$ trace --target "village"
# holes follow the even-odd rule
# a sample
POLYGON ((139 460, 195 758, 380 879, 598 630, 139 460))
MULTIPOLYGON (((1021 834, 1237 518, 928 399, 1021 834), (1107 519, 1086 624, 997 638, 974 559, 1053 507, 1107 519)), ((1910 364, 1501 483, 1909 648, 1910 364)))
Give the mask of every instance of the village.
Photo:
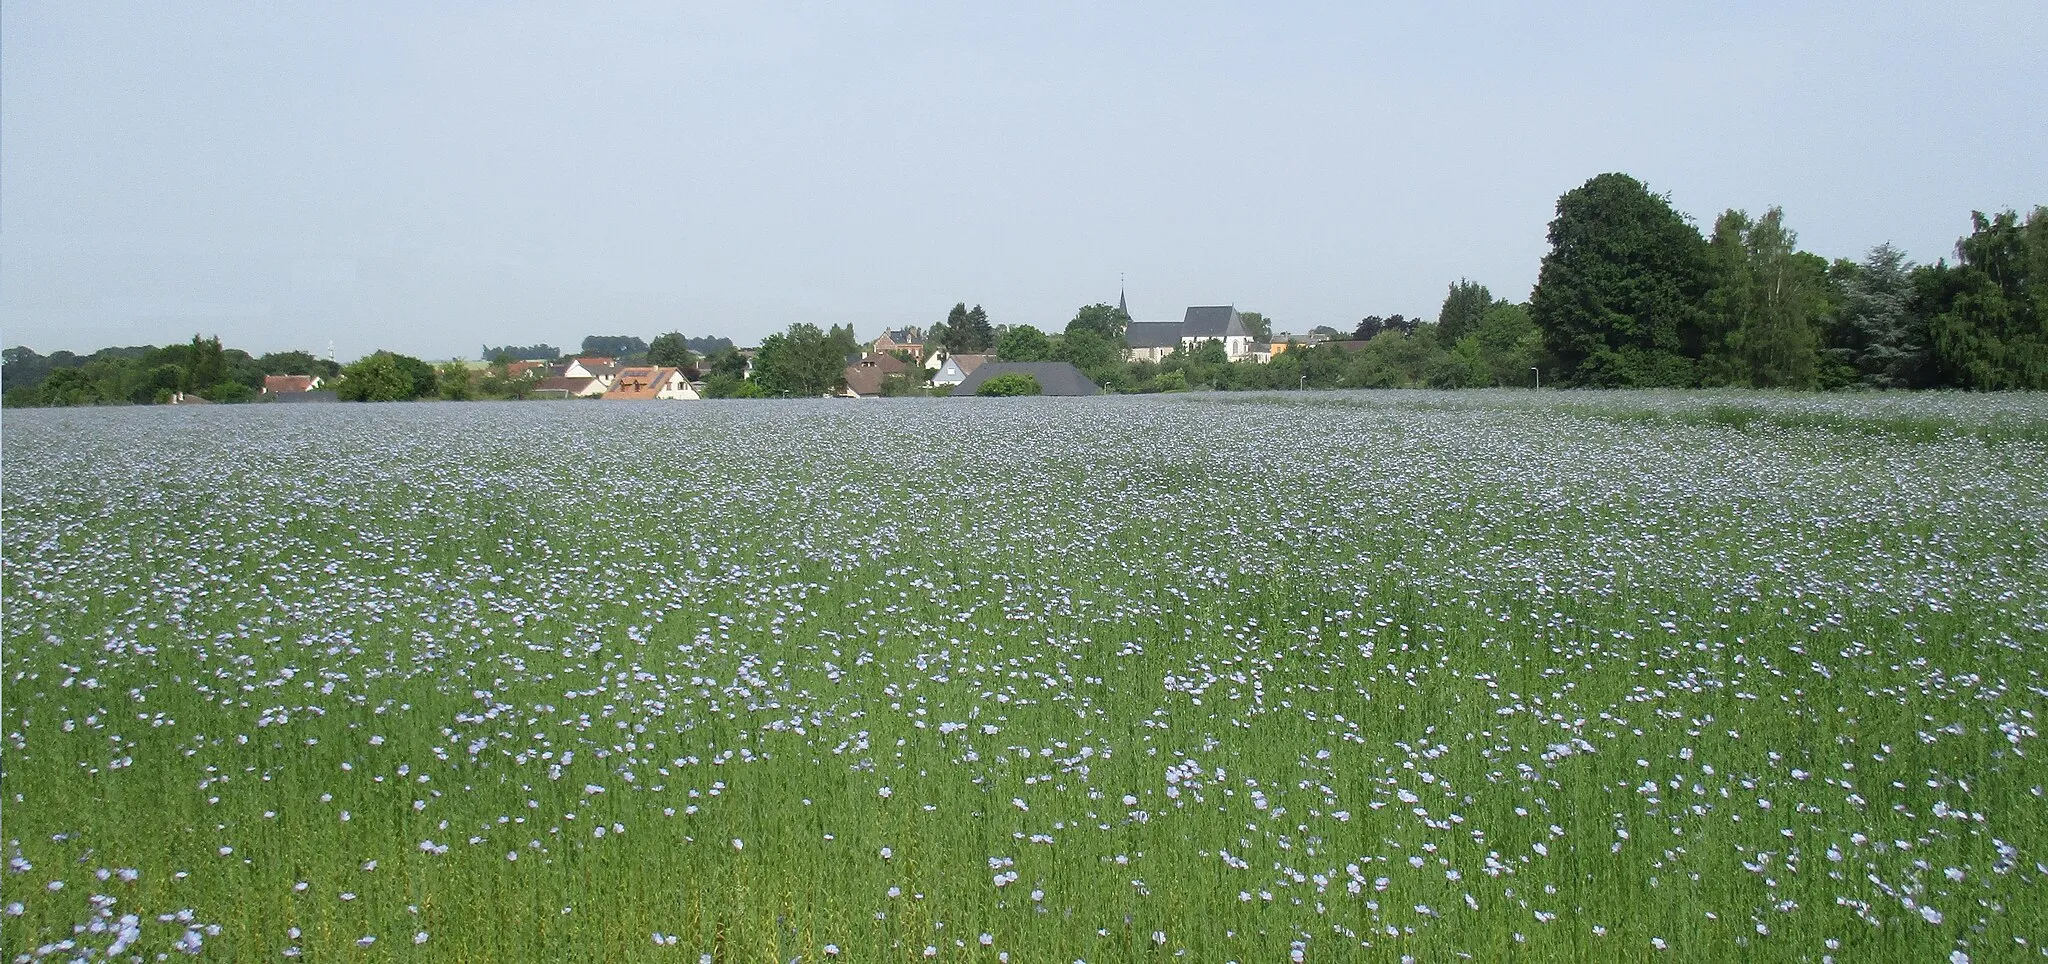
MULTIPOLYGON (((1006 376, 1028 376, 1043 395, 1081 396, 1101 394, 1104 388, 1069 361, 1003 358, 999 351, 960 352, 932 338, 924 327, 911 326, 886 330, 846 357, 831 397, 869 398, 908 394, 966 396, 979 395, 990 380, 1006 376)), ((687 366, 647 364, 644 352, 637 356, 586 354, 553 359, 503 360, 503 375, 524 382, 524 396, 535 399, 598 399, 614 401, 692 401, 714 396, 706 386, 712 370, 709 357, 687 366)), ((1180 321, 1129 321, 1124 326, 1123 362, 1163 363, 1178 355, 1189 356, 1211 344, 1225 362, 1267 363, 1290 346, 1314 345, 1330 339, 1327 332, 1261 338, 1232 305, 1188 307, 1180 321)), ((335 398, 319 375, 265 375, 261 397, 271 401, 323 401, 335 398)), ((735 348, 742 379, 752 378, 759 348, 735 348)), ((1128 318, 1120 297, 1117 313, 1128 318)))

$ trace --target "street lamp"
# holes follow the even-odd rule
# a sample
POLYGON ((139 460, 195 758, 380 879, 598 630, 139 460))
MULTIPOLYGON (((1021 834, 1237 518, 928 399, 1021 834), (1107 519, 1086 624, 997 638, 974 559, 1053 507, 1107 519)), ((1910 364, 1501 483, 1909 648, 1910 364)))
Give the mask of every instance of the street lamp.
POLYGON ((1306 376, 1304 375, 1300 376, 1300 384, 1298 390, 1305 391, 1306 376))
POLYGON ((1532 367, 1532 373, 1534 373, 1535 379, 1535 387, 1540 389, 1540 368, 1536 367, 1532 367))

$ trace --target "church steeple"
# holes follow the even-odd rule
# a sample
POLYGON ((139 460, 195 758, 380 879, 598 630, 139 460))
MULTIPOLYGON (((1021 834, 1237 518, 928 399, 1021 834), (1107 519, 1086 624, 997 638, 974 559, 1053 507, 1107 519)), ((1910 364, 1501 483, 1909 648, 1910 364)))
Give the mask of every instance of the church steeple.
POLYGON ((1118 307, 1119 311, 1126 319, 1130 318, 1126 303, 1123 278, 1120 274, 1120 286, 1118 307))

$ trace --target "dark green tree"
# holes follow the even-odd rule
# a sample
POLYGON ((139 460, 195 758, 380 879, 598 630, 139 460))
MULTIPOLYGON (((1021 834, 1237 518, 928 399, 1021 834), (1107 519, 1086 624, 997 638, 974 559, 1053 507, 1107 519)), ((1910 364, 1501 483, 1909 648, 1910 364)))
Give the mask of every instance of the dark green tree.
POLYGON ((738 380, 744 378, 748 367, 748 358, 735 348, 728 345, 726 348, 712 355, 709 361, 709 375, 738 380))
POLYGON ((955 353, 985 353, 995 348, 996 336, 986 311, 978 304, 970 308, 964 303, 957 303, 950 312, 945 323, 933 332, 930 340, 955 353))
POLYGON ((1927 348, 1912 310, 1914 264, 1907 259, 1903 251, 1886 242, 1871 249, 1861 263, 1843 265, 1837 271, 1843 298, 1832 320, 1826 353, 1831 361, 1848 371, 1851 381, 1869 388, 1888 389, 1911 387, 1927 348))
POLYGON ((651 365, 681 369, 693 366, 697 358, 689 348, 683 335, 678 332, 670 332, 658 336, 649 343, 646 352, 647 362, 651 365))
POLYGON ((1487 287, 1463 278, 1451 285, 1437 317, 1438 337, 1443 344, 1453 344, 1476 329, 1482 316, 1495 303, 1487 287))
POLYGON ((1115 306, 1099 303, 1082 307, 1064 329, 1067 335, 1072 335, 1078 330, 1093 332, 1108 341, 1121 345, 1128 323, 1128 318, 1115 306))
POLYGON ((1253 311, 1240 311, 1240 316, 1245 327, 1252 335, 1255 341, 1270 343, 1272 332, 1272 321, 1261 313, 1253 311))
POLYGON ((1715 281, 1707 294, 1703 318, 1702 375, 1707 381, 1761 388, 1812 388, 1818 380, 1820 333, 1834 296, 1825 260, 1796 250, 1796 234, 1784 226, 1782 210, 1774 206, 1753 222, 1744 212, 1730 210, 1717 219, 1715 235, 1707 250, 1715 281))
POLYGON ((341 366, 330 360, 316 357, 307 351, 292 351, 268 353, 256 359, 255 363, 263 374, 285 374, 318 376, 324 379, 332 379, 338 375, 341 366))
MULTIPOLYGON (((419 396, 415 379, 409 369, 399 363, 397 355, 388 351, 379 351, 344 366, 340 383, 336 388, 337 398, 346 401, 373 402, 405 401, 419 396)), ((428 369, 430 380, 433 372, 429 365, 428 369)))
POLYGON ((1550 252, 1544 258, 1531 304, 1532 318, 1543 334, 1561 383, 1601 386, 1675 386, 1695 383, 1702 300, 1711 280, 1704 239, 1664 198, 1625 174, 1601 174, 1562 196, 1549 229, 1550 252))
POLYGON ((752 380, 769 395, 787 395, 793 397, 815 397, 831 393, 844 384, 843 371, 846 361, 844 338, 836 331, 832 336, 809 322, 790 325, 787 331, 764 338, 755 358, 752 380))
POLYGON ((639 337, 622 335, 616 336, 606 336, 590 335, 582 340, 581 355, 611 357, 623 359, 643 355, 649 347, 647 343, 639 337))
POLYGON ((1972 212, 1973 232, 1958 242, 1956 266, 1938 265, 1917 277, 1921 310, 1926 312, 1932 373, 1944 384, 1979 390, 2048 390, 2048 207, 2036 207, 2023 222, 2010 210, 1988 218, 1980 212, 1972 212))
POLYGON ((996 347, 996 354, 1002 361, 1025 362, 1036 362, 1052 360, 1054 352, 1050 339, 1041 331, 1030 325, 1017 325, 1007 330, 996 347))
POLYGON ((200 393, 227 379, 227 366, 222 347, 218 337, 203 338, 195 333, 186 353, 184 391, 200 393))

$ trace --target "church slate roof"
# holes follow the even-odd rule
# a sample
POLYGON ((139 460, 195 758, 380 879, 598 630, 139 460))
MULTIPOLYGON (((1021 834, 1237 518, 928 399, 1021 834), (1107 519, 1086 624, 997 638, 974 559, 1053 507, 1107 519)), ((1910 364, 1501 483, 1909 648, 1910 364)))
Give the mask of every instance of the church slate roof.
POLYGON ((1189 306, 1181 324, 1183 337, 1209 338, 1250 337, 1250 332, 1245 326, 1241 317, 1233 306, 1189 306))
POLYGON ((984 382, 991 378, 1007 374, 1030 374, 1038 381, 1044 396, 1083 396, 1100 394, 1100 388, 1076 367, 1066 362, 988 362, 979 366, 951 391, 952 396, 974 396, 984 382))
POLYGON ((1156 348, 1174 348, 1180 346, 1183 327, 1182 322, 1131 322, 1126 328, 1126 343, 1132 349, 1156 348))

